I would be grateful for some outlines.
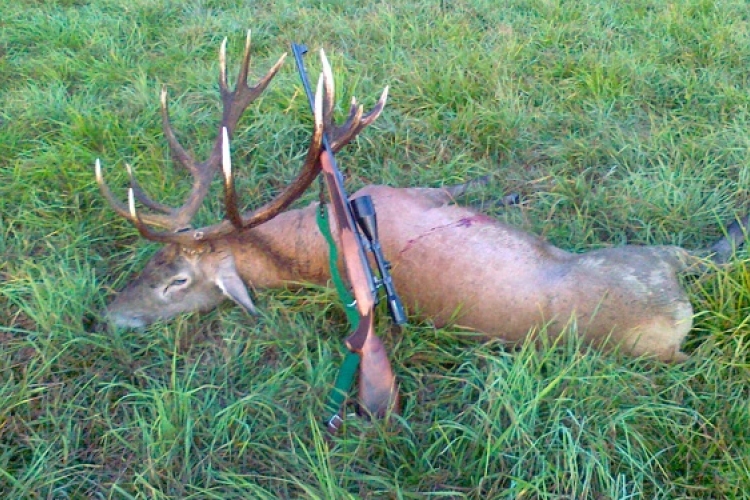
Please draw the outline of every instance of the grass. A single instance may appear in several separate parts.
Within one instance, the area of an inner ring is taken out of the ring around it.
[[[692,361],[680,366],[666,366],[583,350],[575,341],[539,350],[526,346],[510,353],[496,343],[479,344],[459,331],[414,324],[402,338],[386,335],[405,401],[403,415],[390,424],[349,419],[341,435],[327,441],[318,421],[342,351],[343,319],[330,289],[262,292],[265,320],[256,323],[228,305],[206,315],[186,316],[148,329],[103,335],[86,332],[83,317],[97,312],[155,250],[102,201],[94,181],[93,162],[101,156],[112,186],[125,186],[124,162],[134,163],[144,187],[173,203],[187,193],[188,180],[171,169],[157,111],[159,89],[165,82],[171,91],[173,121],[183,141],[201,155],[209,149],[218,115],[216,50],[223,36],[229,37],[229,58],[237,62],[247,27],[254,32],[254,74],[260,75],[293,40],[326,48],[334,64],[342,111],[352,93],[370,105],[384,84],[392,87],[385,115],[341,156],[352,189],[372,181],[403,186],[444,184],[489,174],[494,181],[482,196],[491,199],[513,190],[523,194],[523,206],[503,209],[488,203],[488,212],[577,252],[608,245],[674,243],[698,249],[721,235],[721,223],[747,211],[750,180],[750,15],[743,0],[614,1],[608,0],[400,0],[377,2],[280,0],[275,2],[133,0],[4,2],[0,24],[0,415],[0,490],[6,498],[745,498],[750,488],[750,262],[744,254],[724,269],[686,283],[698,315],[687,346]],[[288,62],[267,92],[248,112],[234,143],[244,199],[257,203],[274,194],[299,167],[311,121],[293,65]],[[197,216],[201,224],[222,216],[218,193]]]

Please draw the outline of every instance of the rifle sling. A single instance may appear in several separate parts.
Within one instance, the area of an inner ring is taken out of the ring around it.
[[[339,273],[338,262],[338,250],[330,230],[327,208],[321,204],[317,213],[317,224],[320,231],[329,246],[329,263],[333,284],[343,304],[345,313],[352,332],[356,331],[360,323],[360,317],[356,309],[353,298]],[[329,430],[336,431],[341,422],[339,413],[353,385],[354,377],[360,363],[360,357],[357,353],[347,350],[346,356],[340,368],[333,388],[330,392],[326,404],[327,415],[324,420]]]

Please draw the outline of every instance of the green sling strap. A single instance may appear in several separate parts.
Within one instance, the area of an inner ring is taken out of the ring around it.
[[[322,203],[317,213],[317,224],[329,247],[329,264],[333,283],[344,306],[345,313],[352,332],[356,330],[359,324],[360,318],[354,303],[354,299],[342,279],[338,269],[338,251],[329,227],[328,212]],[[333,388],[329,394],[326,404],[327,416],[323,419],[328,426],[337,416],[351,389],[356,371],[360,362],[359,354],[347,350],[347,354],[340,368]]]

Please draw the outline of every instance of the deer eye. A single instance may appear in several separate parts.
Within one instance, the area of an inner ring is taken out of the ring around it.
[[[188,280],[185,278],[179,278],[172,281],[169,286],[181,286],[187,283]]]
[[[180,289],[184,287],[189,281],[189,279],[180,277],[181,278],[176,278],[169,282],[169,284],[164,288],[163,292],[165,295]]]

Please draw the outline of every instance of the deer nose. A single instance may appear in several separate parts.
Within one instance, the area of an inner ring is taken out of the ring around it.
[[[138,318],[130,318],[116,313],[114,314],[105,311],[100,314],[90,313],[86,313],[82,320],[84,331],[88,333],[106,333],[113,328],[139,328],[147,325],[144,321]]]
[[[96,331],[101,332],[107,331],[108,328],[134,328],[132,329],[142,328],[148,325],[148,322],[143,317],[125,313],[109,308],[103,312],[99,320],[95,322],[95,327],[100,328]]]

